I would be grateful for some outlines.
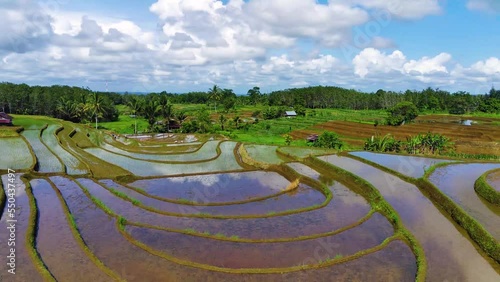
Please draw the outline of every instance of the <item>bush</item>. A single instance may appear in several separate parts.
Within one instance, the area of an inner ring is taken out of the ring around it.
[[[328,148],[334,149],[336,148],[338,149],[342,149],[344,145],[342,141],[339,139],[338,135],[333,132],[325,131],[319,136],[317,141],[314,144],[315,147]]]
[[[413,121],[418,115],[418,110],[416,106],[411,102],[402,102],[387,110],[388,114],[387,123],[389,125],[397,126]]]

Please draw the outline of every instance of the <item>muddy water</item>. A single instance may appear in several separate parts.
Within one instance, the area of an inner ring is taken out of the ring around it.
[[[371,208],[363,198],[355,194],[340,184],[336,184],[331,187],[334,197],[326,207],[308,212],[277,217],[250,219],[215,219],[191,218],[167,216],[147,211],[137,207],[117,197],[93,181],[86,179],[77,179],[81,184],[86,187],[93,196],[99,199],[112,210],[133,222],[139,222],[153,225],[178,229],[192,228],[201,232],[220,233],[230,236],[236,235],[242,238],[251,238],[255,239],[292,237],[329,232],[356,222],[367,214]]]
[[[140,180],[130,184],[130,186],[139,188],[152,195],[164,198],[178,200],[183,199],[198,203],[225,202],[238,201],[272,195],[284,190],[289,185],[289,181],[277,173],[271,172],[255,171],[257,172],[216,174],[181,177],[164,178],[144,180]]]
[[[486,180],[489,185],[495,189],[495,190],[500,192],[500,170],[497,170],[487,175]]]
[[[44,281],[37,271],[26,248],[26,233],[29,222],[30,211],[29,200],[25,192],[25,184],[19,179],[20,175],[16,173],[16,177],[14,183],[16,191],[15,203],[16,208],[14,220],[18,220],[15,223],[15,246],[8,246],[8,240],[10,236],[10,232],[7,228],[12,222],[7,223],[8,212],[8,206],[6,205],[0,221],[0,281]],[[15,255],[16,259],[15,264],[15,276],[7,272],[11,268],[7,266],[7,257],[10,253],[10,248],[15,247]],[[3,174],[2,179],[5,191],[8,186],[8,176]]]
[[[375,247],[393,234],[393,227],[384,216],[376,213],[367,222],[336,235],[315,239],[303,241],[279,243],[242,243],[222,241],[181,234],[131,226],[127,227],[127,231],[135,238],[157,250],[182,259],[215,266],[233,268],[261,268],[286,267],[302,265],[309,255],[310,251],[321,245],[327,246],[329,249],[320,253],[325,259],[328,257],[333,258],[338,255],[349,256],[359,251]]]
[[[450,160],[419,157],[409,156],[404,156],[385,154],[376,153],[368,152],[352,152],[351,155],[357,156],[376,163],[380,165],[388,168],[410,177],[418,178],[422,177],[425,173],[425,169],[427,169],[433,165],[443,162],[450,162]]]
[[[39,211],[39,224],[36,242],[38,251],[43,261],[55,278],[60,281],[81,281],[85,280],[90,281],[105,281],[111,279],[105,274],[89,259],[75,239],[68,223],[59,199],[50,184],[45,180],[36,179],[31,181],[31,183]]]
[[[130,197],[139,200],[143,205],[154,208],[160,211],[187,214],[196,214],[205,213],[215,215],[264,215],[273,212],[281,212],[293,209],[299,209],[321,204],[325,201],[325,196],[317,190],[304,185],[299,186],[297,190],[268,199],[260,201],[246,203],[242,204],[222,206],[197,206],[181,205],[163,201],[149,197],[116,183],[111,180],[102,180],[101,183],[108,187],[124,193]]]
[[[350,262],[330,267],[287,274],[257,275],[226,274],[181,266],[152,255],[133,245],[123,238],[115,227],[115,221],[94,205],[71,180],[59,177],[50,177],[61,191],[71,211],[75,215],[75,219],[82,236],[95,255],[127,281],[250,281],[260,282],[289,281],[413,281],[416,273],[416,265],[414,256],[406,245],[398,241],[390,243],[387,247],[380,251]],[[309,250],[308,256],[312,259],[316,259],[315,250],[322,255],[329,249],[323,245],[319,244],[314,250]],[[244,259],[240,257],[236,259]]]
[[[480,222],[497,240],[500,240],[500,207],[491,204],[481,199],[474,189],[474,183],[482,174],[491,169],[500,168],[500,163],[494,164],[485,164],[478,163],[474,164],[463,164],[451,165],[439,168],[429,177],[429,180],[450,197],[470,215]]]
[[[467,238],[458,231],[456,226],[436,208],[429,199],[422,195],[417,187],[387,173],[358,161],[345,157],[327,156],[319,158],[360,176],[375,186],[389,203],[394,207],[401,217],[404,224],[416,237],[423,247],[428,261],[428,281],[498,281],[498,274],[494,268],[495,263],[490,259],[481,255]]]

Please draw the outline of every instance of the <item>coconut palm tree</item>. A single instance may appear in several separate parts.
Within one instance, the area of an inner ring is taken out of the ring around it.
[[[209,95],[209,99],[214,101],[215,108],[215,112],[217,112],[217,107],[216,109],[217,101],[219,101],[221,99],[222,93],[221,89],[216,85],[215,85],[211,88],[210,88],[208,93]]]
[[[137,116],[141,111],[143,104],[143,99],[142,99],[132,96],[128,102],[127,104],[130,109],[131,113],[134,117],[135,121],[134,134],[137,134]]]
[[[96,129],[98,129],[98,117],[101,117],[104,111],[104,101],[103,96],[99,95],[97,92],[93,92],[90,96],[89,103],[87,103],[87,110],[90,111],[95,118],[96,124]]]
[[[142,115],[147,119],[149,126],[149,130],[153,132],[154,125],[156,122],[156,118],[160,112],[159,102],[155,99],[151,99],[146,102],[142,108]]]
[[[159,111],[161,115],[164,119],[166,123],[167,127],[167,132],[170,131],[170,126],[169,128],[170,122],[170,118],[172,117],[173,113],[172,106],[173,106],[169,101],[167,96],[163,94],[161,95],[160,96],[158,101],[159,107]]]

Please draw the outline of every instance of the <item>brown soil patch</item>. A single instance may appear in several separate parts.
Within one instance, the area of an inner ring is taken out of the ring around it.
[[[498,125],[480,124],[475,124],[471,126],[466,126],[456,123],[445,122],[429,119],[425,116],[421,118],[431,122],[419,123],[415,123],[396,127],[383,125],[376,126],[368,124],[344,121],[332,121],[315,125],[312,129],[306,130],[298,130],[291,133],[294,138],[301,138],[305,139],[308,135],[325,131],[332,131],[340,135],[343,140],[352,145],[363,145],[365,139],[369,138],[378,134],[382,136],[389,134],[393,135],[396,139],[403,140],[410,136],[418,135],[419,133],[424,134],[428,132],[441,134],[451,139],[455,144],[457,153],[482,154],[491,154],[500,155],[500,128]]]

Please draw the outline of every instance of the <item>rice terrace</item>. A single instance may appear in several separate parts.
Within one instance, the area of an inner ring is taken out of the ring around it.
[[[205,282],[500,282],[500,0],[156,0],[140,1],[0,0],[0,273],[0,282]]]
[[[17,273],[14,277],[2,271],[1,281],[157,281],[161,280],[288,281],[369,281],[493,281],[498,278],[500,254],[500,223],[498,201],[500,163],[495,155],[437,155],[380,153],[370,149],[369,143],[381,135],[368,137],[363,152],[353,143],[346,148],[303,146],[299,137],[296,145],[239,142],[218,133],[193,134],[175,133],[125,135],[87,125],[44,116],[10,115],[13,125],[1,127],[2,213],[0,239],[13,238],[15,255],[2,264]],[[348,138],[373,134],[363,130],[364,124],[351,121],[336,121],[335,116],[325,114],[325,118],[306,128],[291,132],[292,136],[314,133],[318,129],[337,132]],[[472,134],[488,127],[487,123],[479,126],[450,125],[451,136]],[[404,136],[419,124],[418,120],[413,125],[400,126],[395,136]],[[498,141],[499,131],[494,127],[483,133]],[[290,124],[291,118],[270,119],[274,123]],[[10,245],[1,243],[1,254],[9,254]],[[437,117],[423,115],[421,120]],[[489,118],[490,123],[500,119]]]

